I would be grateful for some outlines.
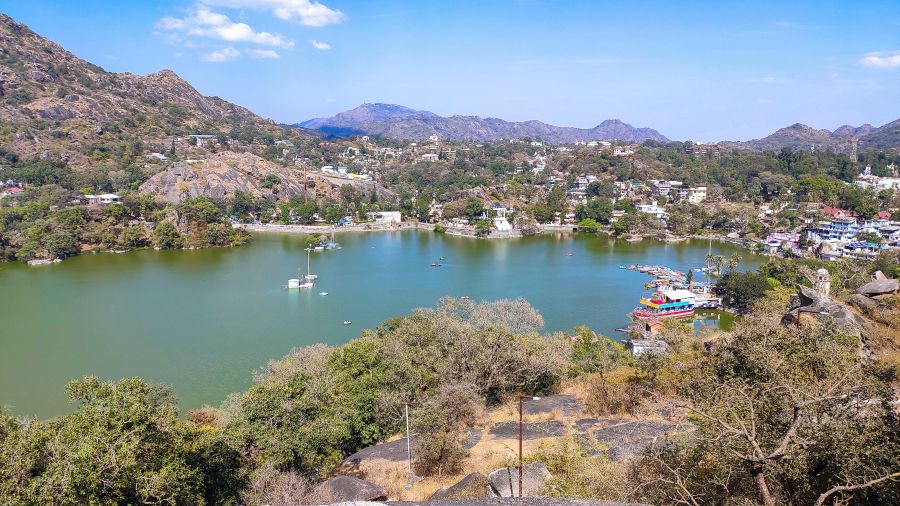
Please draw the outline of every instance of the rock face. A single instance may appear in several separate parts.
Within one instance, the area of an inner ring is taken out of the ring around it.
[[[268,161],[254,154],[224,151],[193,163],[177,162],[153,176],[140,186],[140,190],[171,203],[180,202],[183,194],[191,197],[204,196],[218,199],[233,197],[237,191],[277,200],[307,195],[312,198],[329,197],[339,197],[340,186],[349,184],[364,194],[372,191],[373,184],[354,180],[329,178],[315,172],[304,174],[296,168],[285,167]],[[272,188],[262,187],[266,176],[275,176],[279,182]],[[376,187],[380,197],[389,197],[391,193],[381,187]],[[305,188],[303,182],[307,180],[313,182]]]
[[[353,501],[382,501],[387,499],[387,493],[384,488],[364,480],[347,476],[340,476],[331,478],[322,483],[314,490],[313,494],[319,504],[326,504]]]
[[[450,487],[442,488],[435,492],[428,500],[447,500],[474,499],[488,497],[497,497],[498,495],[491,485],[491,483],[487,476],[476,472],[468,475],[458,482]]]
[[[900,280],[894,279],[876,279],[863,285],[856,290],[856,293],[870,297],[881,295],[896,294],[900,289]]]
[[[549,471],[543,463],[530,463],[523,466],[522,496],[536,496],[542,494],[552,476]],[[504,467],[491,472],[489,476],[490,484],[500,497],[519,497],[518,478],[518,467]]]
[[[844,332],[859,338],[865,337],[871,330],[870,325],[862,318],[851,311],[847,307],[831,298],[811,288],[801,285],[797,285],[800,304],[784,315],[781,323],[788,324],[797,324],[800,319],[813,318],[820,321],[826,319],[831,321]]]

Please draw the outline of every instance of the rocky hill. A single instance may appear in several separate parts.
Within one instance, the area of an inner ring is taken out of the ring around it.
[[[349,184],[366,193],[372,192],[373,183],[346,179],[328,177],[319,172],[310,171],[304,176],[304,172],[296,167],[286,167],[271,162],[251,153],[239,153],[224,151],[205,159],[188,162],[175,162],[162,171],[154,175],[140,186],[140,191],[155,196],[161,200],[172,203],[180,202],[182,198],[204,196],[218,199],[231,198],[238,192],[274,199],[286,199],[305,196],[312,198],[339,198],[340,186]],[[391,192],[377,185],[379,197],[392,197]],[[265,183],[267,177],[274,177],[277,183],[270,185]]]
[[[851,153],[853,140],[857,139],[857,149],[861,151],[866,149],[881,150],[896,149],[900,148],[900,119],[876,128],[868,123],[857,127],[845,125],[831,131],[824,129],[815,129],[806,125],[798,123],[778,130],[772,134],[763,138],[742,142],[723,142],[719,145],[741,149],[770,150],[776,151],[786,147],[795,150],[831,150],[842,153]]]
[[[417,111],[396,104],[363,104],[354,109],[340,113],[329,118],[318,118],[299,123],[295,126],[334,136],[346,136],[363,134],[402,139],[423,139],[436,134],[447,140],[470,141],[493,141],[501,139],[532,139],[555,143],[569,143],[577,141],[614,140],[641,142],[650,139],[664,142],[669,139],[652,128],[636,128],[619,120],[607,120],[590,129],[554,126],[535,120],[523,122],[510,122],[495,118],[482,118],[478,116],[459,116],[443,117],[428,111]]]
[[[283,135],[283,129],[269,120],[259,117],[248,110],[219,98],[204,96],[172,71],[164,70],[144,76],[109,72],[76,56],[57,44],[37,34],[8,16],[0,14],[0,142],[4,149],[24,158],[58,156],[77,169],[103,160],[116,143],[168,145],[175,136],[192,133],[241,134],[246,138]],[[114,157],[108,157],[111,165],[119,162]]]

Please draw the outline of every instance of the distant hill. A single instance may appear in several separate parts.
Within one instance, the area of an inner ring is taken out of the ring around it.
[[[116,156],[107,156],[116,144],[129,145],[134,142],[166,144],[173,136],[191,133],[228,133],[238,131],[257,136],[278,134],[284,130],[270,120],[258,116],[246,109],[219,98],[204,96],[172,71],[164,70],[144,76],[110,72],[79,58],[56,43],[41,36],[8,16],[0,14],[0,127],[0,147],[21,157],[58,156],[77,168],[95,166],[102,162],[112,165],[119,163]]]
[[[636,128],[619,120],[606,120],[595,127],[588,129],[555,126],[534,120],[522,122],[510,122],[500,119],[458,115],[443,117],[427,111],[420,111],[393,104],[368,103],[328,118],[318,118],[299,123],[294,126],[333,136],[374,135],[391,138],[417,140],[436,134],[447,140],[470,141],[492,141],[502,139],[521,139],[526,138],[555,143],[569,143],[577,141],[614,140],[640,142],[650,139],[666,142],[667,138],[652,128]]]
[[[896,149],[900,148],[900,119],[879,127],[867,124],[857,127],[846,125],[840,127],[833,131],[825,129],[816,129],[799,123],[783,128],[764,138],[741,142],[724,141],[718,144],[722,146],[758,150],[779,150],[786,147],[795,150],[832,150],[836,152],[847,153],[851,152],[853,139],[858,139],[858,150],[874,149],[879,150]]]

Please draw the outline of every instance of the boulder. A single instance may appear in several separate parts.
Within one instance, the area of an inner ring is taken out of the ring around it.
[[[849,298],[849,302],[856,307],[864,311],[869,311],[873,310],[877,307],[877,303],[873,299],[861,294],[855,294]]]
[[[856,290],[856,293],[872,297],[872,296],[897,293],[900,289],[900,280],[894,279],[876,279],[863,285]]]
[[[549,480],[552,479],[552,475],[543,463],[536,462],[523,465],[522,492],[522,496],[537,496],[543,493]],[[495,470],[489,474],[489,480],[492,487],[500,497],[519,497],[518,476],[518,467],[506,467]]]
[[[806,286],[798,285],[798,295],[801,302],[782,317],[782,323],[794,325],[803,320],[810,318],[821,321],[826,319],[832,322],[845,333],[860,338],[869,334],[871,327],[863,318],[850,311],[847,307],[828,296]]]
[[[317,486],[313,492],[313,494],[318,504],[326,504],[355,501],[382,501],[387,499],[387,491],[382,487],[361,479],[348,476],[338,476],[329,479]]]
[[[494,490],[488,477],[481,473],[476,472],[468,475],[452,486],[441,488],[432,495],[428,500],[447,500],[476,499],[488,497],[497,497],[498,495]]]

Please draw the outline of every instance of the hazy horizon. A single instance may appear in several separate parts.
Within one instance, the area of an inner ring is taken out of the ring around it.
[[[84,59],[112,71],[147,74],[169,67],[205,94],[219,96],[281,123],[296,123],[318,117],[328,117],[366,102],[396,104],[445,116],[460,115],[500,118],[509,121],[538,120],[552,125],[590,128],[607,119],[619,119],[636,127],[651,127],[671,139],[716,141],[758,139],[795,122],[830,131],[845,124],[880,126],[900,116],[900,2],[867,2],[863,5],[815,2],[781,5],[774,3],[699,2],[689,6],[661,3],[517,1],[459,2],[448,5],[391,1],[376,3],[334,0],[166,0],[149,4],[88,0],[76,3],[46,0],[19,2],[0,0],[0,10]]]

